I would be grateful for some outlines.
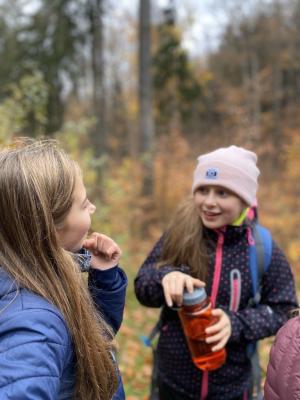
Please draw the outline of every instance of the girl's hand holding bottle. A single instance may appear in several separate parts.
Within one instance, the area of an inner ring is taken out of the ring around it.
[[[211,314],[219,319],[217,323],[205,329],[206,334],[209,335],[206,339],[206,343],[212,344],[216,342],[216,345],[211,348],[213,352],[220,350],[225,347],[231,335],[231,322],[227,314],[221,309],[214,309]]]
[[[111,268],[117,265],[121,256],[122,252],[119,246],[109,237],[103,234],[98,233],[94,231],[89,238],[84,241],[83,246],[86,250],[90,251],[92,256],[91,261],[91,267],[97,269],[102,270],[106,270]]]
[[[167,306],[171,307],[174,305],[180,307],[182,304],[183,293],[185,288],[189,292],[193,292],[194,287],[204,287],[205,283],[198,279],[192,277],[186,274],[179,271],[173,271],[163,276],[162,283],[165,299]]]
[[[187,274],[177,271],[172,271],[164,276],[162,283],[165,298],[167,306],[171,307],[175,305],[179,307],[182,305],[183,293],[185,289],[189,292],[192,293],[195,288],[205,287],[205,283],[198,279],[194,278]],[[231,323],[227,314],[221,309],[212,309],[212,315],[218,318],[218,321],[213,325],[205,329],[205,333],[208,335],[205,340],[208,344],[216,343],[212,348],[213,352],[219,351],[225,347],[231,335]]]

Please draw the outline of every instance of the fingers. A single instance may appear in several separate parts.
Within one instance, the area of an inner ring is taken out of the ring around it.
[[[190,276],[179,271],[172,271],[164,276],[162,280],[162,284],[166,303],[171,308],[174,304],[180,307],[182,304],[183,293],[185,289],[189,292],[193,292],[194,287],[202,287],[206,284],[198,279],[197,279]]]
[[[105,235],[95,232],[91,234],[91,236],[87,239],[86,239],[84,243],[84,247],[88,250],[92,251],[95,255],[102,254],[106,256],[106,258],[110,260],[119,259],[122,253],[122,252],[118,245],[109,237]]]
[[[212,310],[212,315],[219,317],[219,321],[215,324],[209,327],[205,331],[208,336],[205,341],[210,344],[215,343],[217,344],[212,347],[212,351],[216,351],[220,350],[225,347],[231,335],[231,324],[230,320],[228,316],[224,311],[220,309]]]
[[[210,335],[220,331],[220,330],[224,329],[227,323],[227,321],[225,317],[224,316],[225,313],[220,309],[215,309],[217,310],[212,310],[212,315],[218,317],[218,322],[211,326],[206,329],[206,333]]]
[[[172,298],[170,292],[171,294],[171,291],[169,287],[169,283],[168,282],[164,282],[166,283],[162,285],[163,287],[164,295],[167,306],[172,307],[173,303]]]
[[[220,342],[215,346],[214,346],[211,348],[213,352],[219,351],[219,350],[223,349],[226,345],[228,341],[229,337],[227,336],[220,340]]]
[[[173,302],[178,306],[180,307],[182,304],[182,298],[184,287],[185,282],[184,279],[173,279],[172,281],[171,279],[169,286],[172,297]]]
[[[94,240],[89,239],[85,239],[83,243],[83,247],[87,249],[88,250],[93,246]]]

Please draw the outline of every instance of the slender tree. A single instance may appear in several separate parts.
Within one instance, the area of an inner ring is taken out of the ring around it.
[[[154,91],[155,119],[158,135],[163,134],[167,134],[175,128],[179,129],[177,125],[179,122],[181,130],[189,134],[193,125],[197,127],[197,132],[199,132],[199,124],[201,109],[205,108],[203,91],[197,79],[195,72],[189,60],[187,51],[182,47],[182,34],[176,22],[175,5],[171,1],[169,6],[164,9],[164,17],[162,22],[157,26],[157,47],[153,57],[153,81]]]
[[[88,0],[91,41],[92,75],[93,86],[92,87],[93,113],[96,118],[95,128],[91,131],[91,138],[94,148],[94,156],[98,159],[106,153],[107,147],[107,123],[106,106],[105,73],[104,44],[104,24],[103,24],[105,0]]]
[[[154,139],[154,129],[152,113],[152,90],[151,67],[151,0],[140,0],[139,7],[139,103],[140,107],[139,111],[140,127],[140,145],[144,169],[143,195],[151,195],[153,192],[153,161]]]
[[[83,12],[80,1],[74,0],[54,0],[50,2],[46,0],[41,0],[40,6],[32,16],[31,20],[23,30],[23,35],[26,39],[26,49],[24,57],[28,66],[32,66],[43,73],[45,81],[49,87],[49,94],[47,106],[47,122],[46,131],[51,134],[61,127],[63,120],[65,103],[63,97],[66,79],[73,86],[78,78],[79,80],[82,53],[80,49],[84,39],[84,33],[79,22],[80,16]]]

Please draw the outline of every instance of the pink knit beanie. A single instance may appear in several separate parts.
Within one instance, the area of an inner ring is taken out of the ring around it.
[[[210,185],[221,186],[230,190],[233,192],[245,201],[247,205],[251,206],[255,203],[257,189],[258,185],[257,180],[260,172],[256,165],[257,159],[256,154],[243,148],[232,145],[230,147],[218,149],[210,153],[205,154],[198,157],[198,164],[194,172],[194,176],[192,188],[192,194],[200,186]]]

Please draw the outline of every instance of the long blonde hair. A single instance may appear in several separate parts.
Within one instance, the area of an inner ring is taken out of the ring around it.
[[[187,265],[190,269],[190,274],[194,277],[205,281],[207,276],[208,261],[206,245],[203,236],[203,227],[201,219],[198,215],[193,198],[189,197],[180,204],[169,224],[164,237],[161,259],[158,266],[167,265],[177,267],[181,265]]]
[[[80,400],[111,399],[117,387],[117,380],[115,370],[109,352],[111,348],[109,330],[106,325],[96,312],[85,282],[71,255],[60,246],[57,239],[56,226],[62,222],[70,210],[76,177],[78,176],[79,168],[53,141],[30,141],[22,140],[19,144],[0,151],[0,208],[1,212],[0,225],[0,264],[15,280],[17,284],[43,297],[56,306],[64,316],[74,344],[76,360],[76,377],[75,398]]]

